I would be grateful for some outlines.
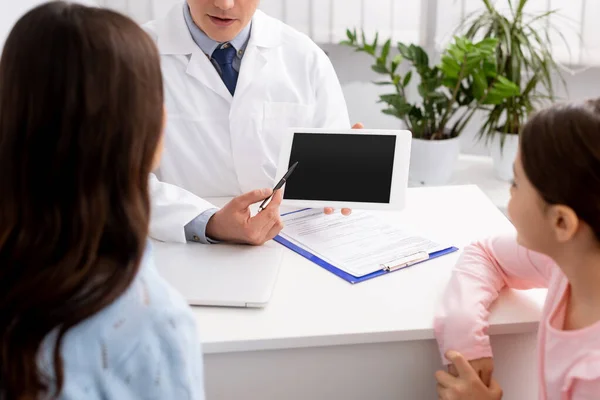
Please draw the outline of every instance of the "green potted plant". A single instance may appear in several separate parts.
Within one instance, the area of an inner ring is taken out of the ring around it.
[[[419,45],[398,43],[396,56],[391,54],[391,40],[387,40],[382,46],[378,47],[378,34],[372,42],[367,42],[363,33],[359,38],[356,31],[347,30],[348,40],[341,43],[352,47],[357,51],[366,53],[374,58],[373,70],[387,78],[375,84],[393,86],[394,92],[380,96],[380,102],[386,105],[382,112],[400,119],[413,136],[411,147],[410,181],[425,184],[446,184],[450,178],[460,149],[458,137],[478,109],[497,105],[519,94],[518,86],[498,73],[496,58],[497,39],[489,38],[475,43],[463,37],[456,37],[443,53],[439,65],[431,66],[427,53]],[[409,98],[408,87],[414,75],[418,75],[419,81],[417,87],[418,97],[414,102]],[[409,63],[410,69],[402,77],[399,66],[405,61]]]
[[[489,0],[482,0],[484,9],[467,17],[460,26],[458,32],[462,32],[468,38],[492,38],[497,40],[496,54],[498,74],[517,84],[520,89],[519,95],[507,98],[502,102],[496,105],[487,113],[485,123],[481,129],[479,138],[484,139],[490,148],[496,174],[501,179],[510,181],[513,177],[513,164],[518,148],[518,135],[529,114],[544,103],[555,98],[553,75],[561,76],[557,64],[553,58],[549,31],[554,29],[549,19],[555,11],[531,14],[525,12],[525,8],[529,0],[508,0],[509,10],[504,14]]]

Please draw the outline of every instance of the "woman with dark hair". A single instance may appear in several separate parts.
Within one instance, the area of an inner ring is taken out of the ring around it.
[[[507,287],[516,289],[549,288],[538,332],[538,381],[531,384],[537,385],[540,399],[581,400],[600,399],[600,99],[579,103],[555,105],[532,116],[521,133],[520,149],[515,164],[515,179],[512,186],[508,212],[516,230],[513,236],[491,238],[467,247],[455,269],[436,320],[436,335],[446,363],[450,364],[450,372],[437,372],[439,398],[444,400],[479,399],[500,399],[502,393],[497,383],[491,378],[493,369],[492,352],[487,332],[489,308],[502,289]]]
[[[147,239],[150,216],[149,175],[160,158],[164,120],[162,80],[158,53],[152,40],[131,20],[112,11],[58,2],[43,4],[20,19],[8,37],[0,63],[0,399],[178,399],[200,399],[204,398],[201,348],[193,317],[185,301],[159,277],[152,264],[151,249]]]

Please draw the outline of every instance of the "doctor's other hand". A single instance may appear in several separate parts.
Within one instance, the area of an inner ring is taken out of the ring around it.
[[[272,194],[272,188],[252,191],[235,198],[214,214],[207,224],[206,231],[207,236],[218,241],[256,245],[261,245],[274,238],[283,229],[283,224],[280,218],[279,208],[282,200],[282,192],[278,189],[267,206],[263,211],[252,217],[250,209],[251,205],[262,201]]]
[[[324,210],[324,214],[330,215],[334,213],[335,209],[330,207],[326,207]],[[343,215],[347,216],[351,214],[352,213],[352,209],[347,208],[343,208],[341,211]],[[364,125],[360,122],[355,124],[352,127],[352,129],[363,129]]]
[[[436,372],[435,377],[438,383],[437,386],[438,398],[442,400],[500,400],[503,395],[501,388],[496,381],[492,378],[489,386],[485,385],[475,370],[469,363],[460,353],[454,351],[450,351],[446,354],[446,358],[455,366],[458,373],[456,377],[447,372],[443,371]]]

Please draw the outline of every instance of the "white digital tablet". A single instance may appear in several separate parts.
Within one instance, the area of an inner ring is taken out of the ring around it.
[[[281,150],[276,180],[281,179],[292,165],[298,161],[297,167],[284,185],[283,205],[295,207],[325,207],[386,210],[401,210],[405,204],[405,196],[408,180],[411,143],[411,135],[410,131],[365,129],[355,130],[334,130],[293,128],[286,131]]]

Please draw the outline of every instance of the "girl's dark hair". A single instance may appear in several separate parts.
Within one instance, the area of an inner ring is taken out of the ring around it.
[[[530,181],[547,203],[565,205],[573,209],[580,219],[589,225],[600,241],[600,98],[580,103],[558,104],[537,113],[526,124],[521,135],[521,158],[525,173]]]
[[[0,399],[35,399],[59,394],[65,381],[60,346],[67,331],[104,308],[125,292],[136,275],[145,247],[150,215],[148,178],[161,137],[163,118],[163,95],[159,56],[152,39],[130,19],[111,11],[57,1],[45,4],[32,10],[19,20],[7,39],[0,63]],[[44,338],[53,338],[53,375],[45,377],[37,366]]]

